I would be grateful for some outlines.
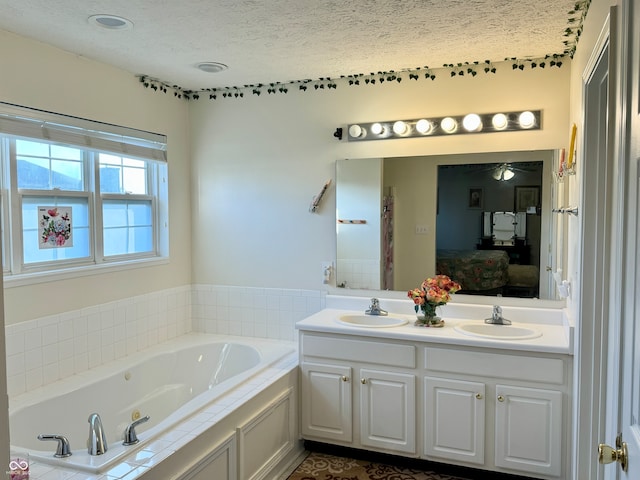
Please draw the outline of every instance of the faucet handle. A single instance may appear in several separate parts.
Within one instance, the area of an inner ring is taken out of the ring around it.
[[[37,438],[42,441],[49,440],[57,441],[57,447],[55,452],[54,457],[59,458],[64,458],[72,455],[69,442],[67,438],[63,435],[47,434],[40,434]]]
[[[148,421],[151,418],[147,415],[136,420],[127,426],[124,433],[124,438],[123,445],[127,446],[136,444],[139,440],[135,431],[135,427],[139,425]]]
[[[379,299],[377,298],[372,298],[371,301],[371,307],[374,308],[378,308],[379,306]]]

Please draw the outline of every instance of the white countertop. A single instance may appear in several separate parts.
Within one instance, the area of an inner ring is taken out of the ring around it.
[[[483,319],[490,315],[491,308],[486,306],[468,306],[449,308],[448,304],[439,315],[445,322],[445,326],[441,328],[423,327],[414,326],[415,314],[397,313],[389,313],[389,316],[408,319],[408,323],[401,326],[376,328],[345,325],[337,320],[343,315],[363,314],[364,311],[344,309],[327,308],[296,323],[296,328],[301,331],[310,332],[333,333],[365,337],[423,342],[495,349],[566,354],[573,355],[573,328],[566,320],[561,310],[541,309],[504,310],[504,317],[512,320],[513,325],[532,328],[542,333],[540,337],[529,339],[507,339],[473,336],[455,330],[456,326],[471,322],[484,323]],[[499,328],[509,328],[509,326],[500,326]]]

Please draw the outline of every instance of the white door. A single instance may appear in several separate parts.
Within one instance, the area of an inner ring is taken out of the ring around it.
[[[609,372],[620,369],[618,395],[618,404],[620,408],[617,420],[616,431],[621,433],[619,441],[620,448],[608,442],[615,442],[614,438],[607,438],[606,442],[619,452],[611,454],[608,450],[604,452],[612,460],[611,456],[620,457],[622,453],[626,458],[626,471],[621,466],[620,460],[616,461],[617,467],[609,466],[605,467],[605,478],[634,479],[640,478],[640,331],[640,264],[640,170],[638,164],[640,160],[640,99],[639,95],[640,83],[639,77],[640,61],[640,22],[638,18],[640,11],[640,1],[636,0],[621,3],[620,31],[626,32],[626,38],[621,42],[623,71],[628,73],[629,82],[627,87],[623,89],[624,104],[628,110],[622,126],[628,140],[621,151],[627,160],[625,176],[628,188],[624,208],[624,226],[626,241],[623,255],[624,275],[619,349],[610,355],[610,361],[617,361],[610,365]]]
[[[640,331],[640,303],[640,261],[640,170],[637,165],[640,160],[640,118],[639,81],[640,23],[636,17],[640,11],[640,0],[631,0],[612,10],[611,38],[614,46],[618,45],[619,49],[611,48],[611,54],[616,54],[617,62],[619,114],[613,120],[616,133],[612,139],[615,143],[614,157],[618,163],[613,213],[621,212],[618,228],[613,229],[613,250],[621,253],[612,255],[612,284],[619,293],[612,295],[609,312],[607,370],[605,427],[600,431],[606,435],[598,449],[598,459],[604,466],[598,478],[630,480],[640,478]]]

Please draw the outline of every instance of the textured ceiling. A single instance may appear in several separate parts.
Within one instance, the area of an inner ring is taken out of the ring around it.
[[[576,7],[576,0],[351,0],[82,0],[0,0],[0,28],[53,45],[64,50],[122,68],[134,74],[143,74],[186,89],[194,89],[289,81],[393,70],[398,71],[426,66],[437,68],[447,64],[490,60],[496,62],[512,57],[527,58],[563,53],[568,47],[562,42],[575,40],[575,34],[564,36],[565,28],[578,28],[570,19],[581,15],[569,13]],[[121,31],[100,29],[86,20],[92,14],[110,14],[125,17],[133,22],[134,29]],[[202,73],[195,65],[206,60],[228,64],[228,70],[215,74]],[[579,0],[578,5],[585,10],[589,0]]]

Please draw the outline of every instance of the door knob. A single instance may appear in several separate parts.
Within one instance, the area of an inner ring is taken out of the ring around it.
[[[621,433],[616,438],[616,449],[606,444],[600,444],[598,447],[598,460],[600,464],[607,464],[617,462],[620,464],[624,472],[627,472],[628,462],[628,451],[626,442],[623,443]]]

